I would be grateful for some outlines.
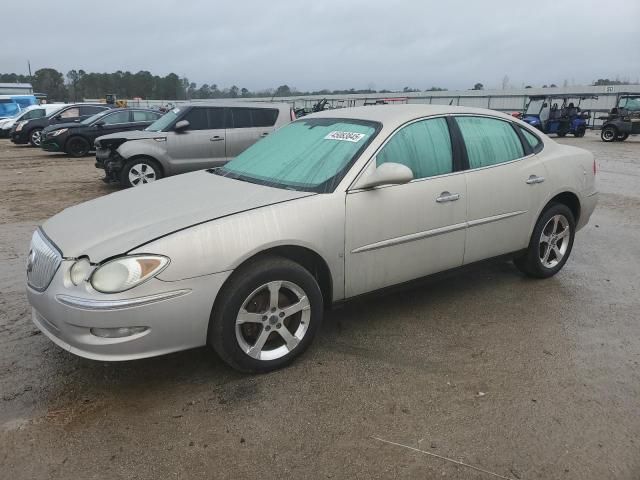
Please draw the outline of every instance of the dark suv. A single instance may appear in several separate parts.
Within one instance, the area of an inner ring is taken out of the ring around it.
[[[77,122],[85,119],[97,113],[113,108],[111,105],[103,104],[80,103],[78,104],[71,104],[63,108],[48,116],[17,123],[13,127],[10,134],[11,140],[14,144],[25,144],[29,143],[35,147],[39,147],[41,143],[41,137],[42,131],[46,126],[62,123]]]
[[[160,112],[147,109],[130,108],[118,109],[102,111],[80,122],[62,123],[47,126],[42,132],[41,139],[41,146],[44,150],[52,152],[64,152],[76,157],[85,156],[93,147],[96,137],[113,133],[140,130],[144,129],[164,115]]]

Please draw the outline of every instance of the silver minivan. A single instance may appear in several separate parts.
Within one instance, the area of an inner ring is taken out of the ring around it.
[[[290,105],[273,103],[225,102],[193,102],[174,108],[143,131],[131,131],[102,136],[96,140],[96,167],[105,170],[107,183],[120,183],[124,186],[140,186],[164,177],[201,169],[221,166],[270,133],[296,118]]]

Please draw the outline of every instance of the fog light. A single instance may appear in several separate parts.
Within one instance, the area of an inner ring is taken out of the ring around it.
[[[148,330],[148,327],[136,326],[138,327],[130,327],[108,328],[91,328],[89,332],[95,336],[103,338],[121,338],[134,335]]]

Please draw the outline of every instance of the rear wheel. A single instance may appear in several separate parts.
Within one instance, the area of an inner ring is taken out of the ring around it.
[[[42,129],[40,128],[34,128],[29,134],[29,142],[31,146],[36,147],[40,147],[41,145]]]
[[[610,125],[605,127],[601,130],[601,137],[602,141],[607,142],[611,142],[615,141],[618,135],[617,129],[613,126]]]
[[[553,204],[541,214],[531,237],[529,245],[525,254],[514,260],[515,265],[526,275],[538,278],[548,278],[560,271],[568,259],[572,249],[575,232],[575,220],[572,212],[565,204]]]
[[[87,155],[90,149],[89,142],[83,137],[76,136],[67,140],[65,147],[66,152],[73,157],[82,157]]]
[[[155,160],[148,158],[137,158],[128,161],[124,166],[120,175],[120,181],[123,186],[128,187],[135,187],[144,185],[155,181],[162,178],[162,172],[159,166]]]
[[[246,372],[266,372],[283,367],[291,362],[310,345],[322,321],[323,303],[321,291],[316,280],[310,272],[300,265],[286,258],[270,256],[261,258],[238,269],[220,291],[210,320],[208,340],[222,360],[234,368]]]

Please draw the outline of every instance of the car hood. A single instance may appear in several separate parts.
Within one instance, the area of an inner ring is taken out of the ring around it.
[[[70,129],[82,127],[87,127],[88,125],[81,124],[80,122],[69,122],[65,123],[58,123],[50,125],[49,125],[43,129],[43,132],[46,133],[56,130],[62,129],[65,128]]]
[[[142,130],[140,131],[131,131],[109,134],[99,137],[100,140],[119,139],[126,139],[127,141],[131,140],[150,139],[162,137],[162,138],[166,137],[166,132],[154,132]]]
[[[46,221],[42,227],[43,231],[60,250],[64,257],[71,258],[87,255],[92,262],[99,262],[107,258],[124,253],[160,237],[191,226],[241,212],[316,194],[268,187],[223,177],[202,170],[172,177],[146,185],[114,193],[68,208]]]

